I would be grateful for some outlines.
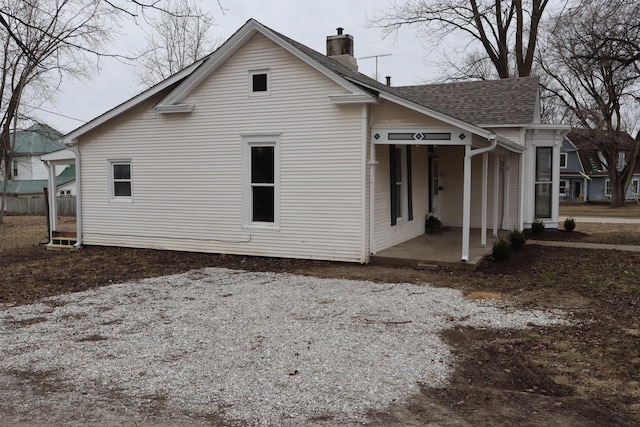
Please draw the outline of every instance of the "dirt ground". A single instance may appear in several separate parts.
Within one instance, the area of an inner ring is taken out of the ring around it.
[[[437,425],[459,426],[478,425],[560,425],[565,426],[640,425],[640,254],[619,252],[543,247],[530,240],[508,263],[498,263],[489,258],[475,272],[448,270],[433,271],[312,261],[274,259],[105,247],[86,247],[76,252],[54,252],[37,245],[0,250],[0,266],[3,276],[0,292],[0,303],[9,306],[28,303],[49,295],[79,291],[108,284],[214,266],[259,271],[285,272],[323,277],[361,279],[383,282],[425,283],[455,288],[479,297],[492,293],[526,308],[549,307],[564,309],[575,321],[571,326],[499,331],[484,329],[456,329],[446,333],[446,340],[454,349],[458,366],[450,384],[442,389],[424,389],[408,403],[370,414],[371,426],[400,425],[406,426]],[[41,390],[33,383],[35,393],[48,393],[45,385]],[[578,239],[589,235],[584,233],[564,237]],[[330,421],[315,420],[317,425],[331,425]]]

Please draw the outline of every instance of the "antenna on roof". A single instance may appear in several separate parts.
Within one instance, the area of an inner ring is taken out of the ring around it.
[[[361,60],[375,58],[375,80],[378,80],[378,58],[381,57],[390,56],[393,54],[388,53],[384,54],[380,54],[363,57],[357,58]]]

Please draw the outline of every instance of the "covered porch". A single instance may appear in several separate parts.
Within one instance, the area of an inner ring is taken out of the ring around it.
[[[48,170],[48,177],[49,187],[55,190],[48,193],[48,201],[49,243],[46,248],[56,250],[67,249],[77,249],[81,247],[80,232],[81,217],[80,198],[80,182],[79,169],[76,170],[77,193],[76,198],[76,222],[71,225],[58,224],[58,216],[56,199],[57,195],[55,189],[56,171],[56,167],[72,165],[76,164],[76,156],[73,150],[68,149],[64,149],[41,156],[41,158]]]
[[[461,261],[460,255],[463,243],[462,238],[464,230],[460,227],[444,228],[440,233],[423,234],[419,236],[378,252],[370,260],[371,264],[414,267],[423,268],[455,268],[473,270],[492,252],[492,242],[495,237],[491,236],[486,247],[478,245],[469,245],[469,259],[465,262]],[[473,227],[470,231],[470,240],[480,242],[482,230]],[[506,231],[502,231],[499,233],[507,233]]]

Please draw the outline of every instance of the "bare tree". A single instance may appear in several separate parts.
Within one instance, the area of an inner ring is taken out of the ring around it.
[[[437,41],[450,34],[463,35],[471,39],[470,48],[480,48],[493,67],[500,78],[530,75],[533,67],[540,25],[549,0],[408,0],[400,2],[393,2],[388,9],[377,12],[370,21],[372,25],[381,27],[385,36],[395,32],[403,26],[415,26],[419,28],[422,38],[428,41]],[[464,62],[457,71],[458,77],[478,77],[476,71],[485,69],[478,66],[478,56],[474,52],[474,56],[466,61],[470,67],[466,67]]]
[[[215,20],[209,14],[204,12],[191,0],[170,0],[166,6],[167,13],[163,13],[158,21],[149,22],[154,29],[146,38],[147,44],[146,50],[137,52],[140,58],[136,73],[139,81],[143,86],[150,87],[163,80],[210,53],[218,42],[209,34]]]
[[[640,156],[640,141],[631,142],[627,136],[635,124],[640,85],[639,61],[640,31],[640,4],[635,0],[611,0],[604,2],[597,0],[582,0],[553,19],[552,33],[540,54],[540,63],[549,78],[543,80],[544,88],[562,104],[567,118],[573,126],[583,129],[584,136],[600,154],[608,171],[611,184],[611,207],[624,207],[626,192]]]
[[[2,21],[2,45],[0,49],[0,65],[2,73],[0,80],[0,168],[3,172],[4,188],[0,189],[3,200],[6,193],[6,184],[11,177],[14,142],[10,135],[15,135],[21,115],[21,104],[25,99],[36,100],[50,95],[58,86],[62,78],[67,76],[78,77],[86,75],[90,59],[85,53],[98,51],[104,42],[110,39],[109,30],[111,21],[114,17],[113,11],[104,7],[102,0],[32,0],[28,1],[0,0]],[[0,224],[4,210],[0,208]]]

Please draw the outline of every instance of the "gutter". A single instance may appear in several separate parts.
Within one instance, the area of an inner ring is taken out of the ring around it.
[[[465,149],[464,166],[463,200],[463,228],[462,249],[461,262],[469,262],[469,256],[470,224],[471,196],[471,164],[472,158],[476,155],[486,153],[495,149],[498,143],[498,139],[496,134],[492,134],[488,139],[492,142],[489,146],[473,150],[467,145]],[[486,202],[486,196],[483,194],[483,201]],[[481,226],[486,227],[486,223]]]

